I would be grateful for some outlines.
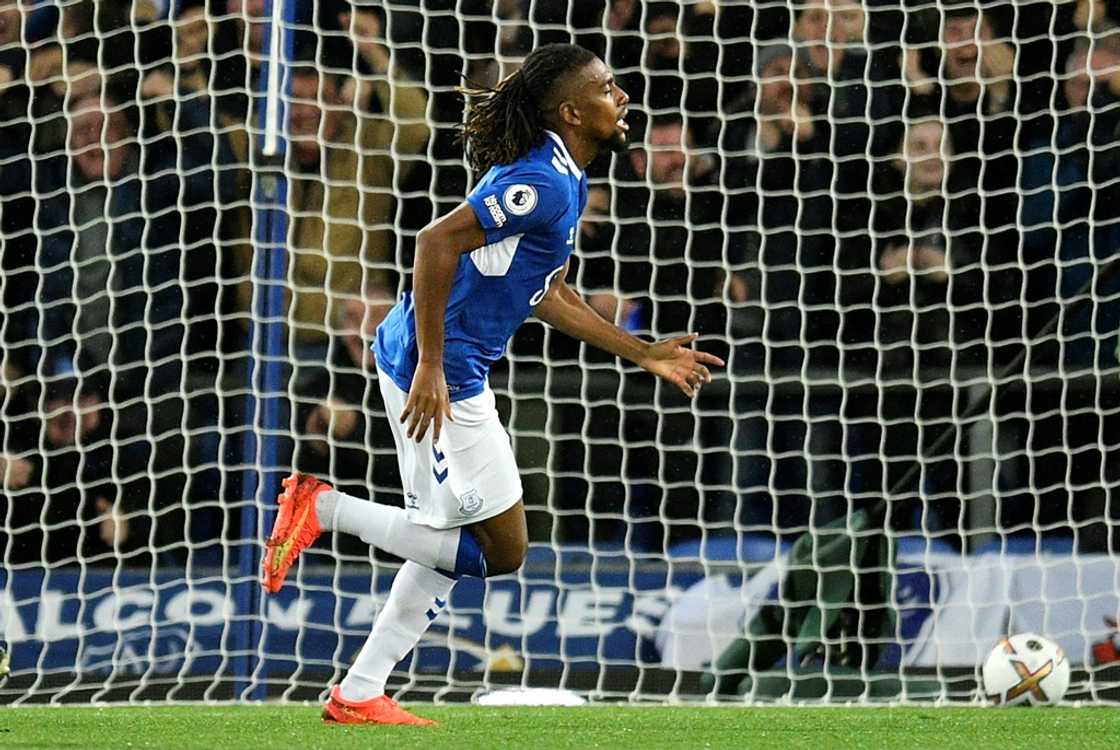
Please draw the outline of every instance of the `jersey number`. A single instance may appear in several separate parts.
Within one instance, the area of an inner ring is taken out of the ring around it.
[[[529,301],[530,306],[535,307],[542,301],[548,292],[554,280],[559,273],[563,271],[564,266],[560,266],[549,273],[545,280],[542,288],[532,295]]]

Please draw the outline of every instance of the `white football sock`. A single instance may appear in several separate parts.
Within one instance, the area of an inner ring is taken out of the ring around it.
[[[352,497],[336,490],[326,490],[317,497],[316,514],[322,529],[339,531],[356,535],[368,544],[405,559],[414,561],[427,568],[458,572],[456,568],[461,532],[459,528],[441,530],[408,522],[406,512],[402,509]]]
[[[403,564],[393,581],[386,604],[377,616],[369,636],[340,686],[340,692],[345,700],[357,702],[366,701],[384,694],[385,684],[392,670],[413,648],[446,603],[455,580],[409,560]]]

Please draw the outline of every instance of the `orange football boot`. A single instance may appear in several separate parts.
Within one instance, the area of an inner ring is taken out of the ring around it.
[[[417,716],[400,707],[399,703],[385,695],[361,702],[345,701],[341,695],[340,688],[337,684],[332,689],[322,712],[322,719],[325,723],[356,724],[409,725],[423,726],[436,725],[434,721]]]
[[[282,482],[284,490],[278,497],[278,511],[262,562],[262,585],[267,592],[274,593],[279,591],[290,568],[301,552],[318,538],[321,532],[315,509],[316,499],[321,492],[333,488],[330,484],[322,481],[311,475],[294,472]]]

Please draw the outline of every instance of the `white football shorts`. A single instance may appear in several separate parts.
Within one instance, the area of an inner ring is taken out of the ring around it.
[[[434,445],[430,427],[420,443],[407,437],[407,424],[399,421],[408,397],[388,375],[378,370],[379,384],[396,445],[408,519],[414,523],[440,529],[464,526],[501,514],[519,501],[523,494],[522,483],[509,436],[501,423],[495,404],[495,397],[489,385],[481,394],[450,404],[454,421],[444,421],[439,441]]]

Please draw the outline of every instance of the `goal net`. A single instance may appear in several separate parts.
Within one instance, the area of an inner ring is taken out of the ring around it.
[[[368,632],[400,562],[348,537],[327,535],[301,559],[279,596],[264,597],[256,577],[281,478],[296,467],[378,503],[403,504],[396,458],[369,348],[377,324],[410,280],[417,231],[458,204],[475,183],[455,136],[464,116],[457,85],[494,86],[539,44],[572,41],[598,53],[630,96],[631,150],[590,164],[588,198],[569,280],[602,316],[646,339],[690,333],[728,364],[693,401],[642,371],[529,320],[491,377],[523,474],[532,549],[518,575],[463,582],[389,685],[403,699],[465,700],[504,686],[564,688],[596,700],[975,700],[982,657],[1007,632],[1038,632],[1058,642],[1074,667],[1070,698],[1115,701],[1120,680],[1120,565],[1118,559],[1120,248],[1120,30],[1102,2],[968,2],[645,2],[141,0],[121,3],[0,1],[1,404],[0,635],[12,661],[0,702],[317,699],[344,674]]]

